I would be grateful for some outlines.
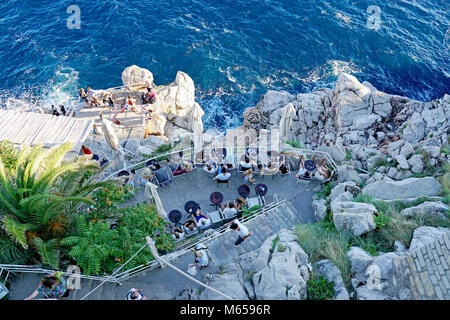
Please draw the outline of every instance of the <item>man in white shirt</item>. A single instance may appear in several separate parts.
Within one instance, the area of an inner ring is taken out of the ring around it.
[[[195,263],[200,269],[201,270],[205,269],[208,266],[209,260],[208,256],[205,250],[202,249],[195,252]]]
[[[227,219],[235,217],[237,213],[237,211],[235,207],[234,202],[229,202],[226,207],[224,206],[222,206],[222,211],[224,219]]]
[[[238,219],[235,219],[229,228],[236,231],[238,235],[238,239],[236,240],[235,245],[236,246],[240,244],[251,235],[251,232],[249,232],[248,228],[241,223],[240,223]]]
[[[214,180],[226,181],[230,179],[231,175],[231,173],[227,172],[227,171],[226,167],[223,167],[222,172],[212,179],[212,180],[216,181]]]

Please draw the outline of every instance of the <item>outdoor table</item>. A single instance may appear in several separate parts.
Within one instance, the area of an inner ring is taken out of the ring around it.
[[[255,188],[255,192],[258,196],[262,196],[266,195],[266,194],[268,190],[267,186],[264,184],[258,184]]]
[[[314,171],[316,169],[315,162],[312,160],[306,160],[304,164],[306,169],[309,171]]]
[[[198,208],[198,203],[197,203],[194,201],[188,201],[185,205],[185,211],[190,214],[191,214],[196,212]]]
[[[170,221],[176,224],[181,220],[182,216],[181,212],[178,210],[172,210],[169,214],[168,216],[169,220]]]
[[[146,167],[156,166],[154,165],[158,164],[160,163],[156,160],[156,159],[151,159],[153,160],[149,160],[146,165]]]
[[[250,194],[250,187],[246,185],[242,185],[238,187],[238,191],[239,195],[245,198]]]
[[[118,175],[120,177],[124,176],[128,176],[130,175],[128,171],[124,170],[123,170],[119,172]]]
[[[213,192],[210,196],[210,198],[211,202],[217,206],[218,205],[223,202],[223,194],[219,192]]]

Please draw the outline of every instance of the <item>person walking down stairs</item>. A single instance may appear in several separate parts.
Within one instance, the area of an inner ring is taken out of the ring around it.
[[[231,229],[236,231],[238,235],[238,238],[235,243],[235,246],[237,246],[247,239],[251,234],[251,232],[249,232],[248,228],[237,219],[236,219],[231,223],[230,228]]]

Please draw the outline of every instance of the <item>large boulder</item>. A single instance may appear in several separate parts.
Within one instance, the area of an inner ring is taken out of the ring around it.
[[[323,152],[327,152],[333,160],[338,161],[343,161],[346,157],[346,152],[344,148],[343,147],[336,144],[334,145],[330,145],[328,146],[324,145],[318,148],[318,150]]]
[[[359,236],[370,231],[375,229],[376,225],[374,221],[374,216],[377,212],[376,207],[370,204],[351,202],[333,202],[331,205],[331,209],[333,213],[333,219],[336,229],[339,231],[345,230],[351,232],[354,236]]]
[[[177,109],[187,110],[188,111],[194,106],[195,100],[195,86],[193,81],[191,77],[182,71],[178,71],[176,76],[175,83],[178,87],[178,90],[176,96],[176,103]],[[186,114],[186,112],[183,112],[182,115]]]
[[[414,251],[420,249],[420,248],[429,244],[445,236],[450,236],[450,228],[445,228],[439,227],[437,228],[433,227],[423,226],[414,230],[413,237],[410,244],[409,251]]]
[[[356,118],[362,116],[367,115],[371,113],[368,102],[371,92],[369,88],[363,85],[352,75],[342,73],[338,76],[338,80],[334,89],[332,92],[331,99],[332,104],[336,111],[336,122],[339,127],[346,127],[351,126]]]
[[[329,260],[325,259],[318,262],[316,266],[318,275],[320,275],[329,281],[334,283],[335,297],[334,295],[333,300],[349,300],[349,295],[347,290],[342,279],[339,269]]]
[[[296,241],[295,235],[290,231],[283,229],[278,234],[279,239],[271,255],[267,259],[261,269],[253,275],[253,282],[256,299],[261,300],[297,300],[306,297],[306,283],[309,278],[308,266],[308,257]],[[266,240],[264,244],[266,248],[271,245],[275,236]]]
[[[326,200],[324,199],[314,199],[311,205],[313,209],[316,220],[317,221],[321,221],[325,218],[327,211]]]
[[[409,166],[411,167],[411,171],[414,173],[423,173],[421,172],[425,169],[424,168],[423,156],[419,155],[413,155],[408,161]]]
[[[401,214],[408,217],[419,215],[435,216],[444,218],[446,213],[449,209],[448,205],[447,205],[442,202],[434,202],[428,201],[430,202],[425,202],[417,206],[413,207],[407,208],[401,211]]]
[[[421,139],[422,140],[425,134],[425,123],[419,113],[415,112],[410,119],[406,122],[406,126],[403,130],[403,138],[407,141],[414,145],[418,143]]]
[[[267,113],[270,113],[277,109],[278,109],[287,105],[287,104],[295,99],[295,96],[285,91],[279,91],[269,90],[264,96],[262,102],[262,104],[260,104],[260,111]]]
[[[375,115],[371,114],[373,115],[366,115],[355,117],[353,121],[353,130],[364,130],[370,127],[375,123],[381,121],[381,117],[379,115]]]
[[[248,300],[249,298],[246,293],[243,287],[242,282],[242,276],[240,268],[237,264],[228,264],[220,274],[211,274],[206,277],[206,284],[213,288],[234,299],[239,300]],[[222,296],[208,289],[204,289],[199,297],[200,300],[221,300],[226,299]]]
[[[339,165],[337,169],[338,173],[338,182],[340,183],[348,181],[353,181],[359,185],[362,181],[354,167],[347,165],[341,165],[340,167]]]
[[[123,85],[129,87],[131,87],[137,85],[143,86],[148,85],[152,86],[154,79],[153,74],[149,70],[133,65],[134,66],[127,67],[122,73],[122,77],[121,77]]]
[[[330,199],[330,202],[332,202],[337,199],[338,196],[346,192],[349,188],[353,188],[356,187],[356,183],[352,181],[348,181],[346,182],[340,183],[335,186],[331,191],[329,199]]]
[[[432,177],[426,177],[422,178],[410,178],[399,181],[395,181],[384,179],[376,181],[367,185],[362,189],[362,193],[371,196],[372,198],[384,200],[398,200],[411,198],[415,198],[423,196],[438,196],[442,188],[438,181]]]

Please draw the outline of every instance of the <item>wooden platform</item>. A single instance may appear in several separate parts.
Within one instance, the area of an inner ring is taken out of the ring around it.
[[[14,110],[0,110],[0,141],[9,141],[15,144],[42,145],[50,147],[64,143],[69,142],[75,145],[74,150],[79,150],[91,131],[94,121],[91,119],[78,119],[70,117],[59,116],[59,117],[48,114],[35,113],[29,112],[22,112]]]

